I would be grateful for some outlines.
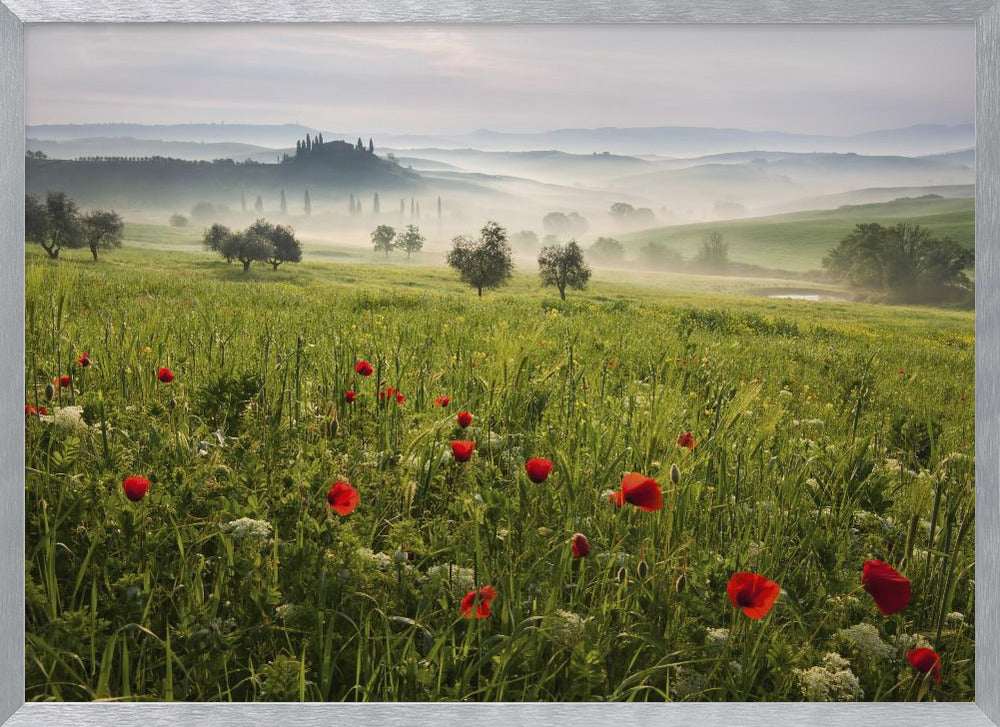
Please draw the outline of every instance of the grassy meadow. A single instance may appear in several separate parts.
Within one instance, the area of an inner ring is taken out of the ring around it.
[[[974,698],[974,336],[971,312],[758,298],[740,280],[648,276],[627,284],[606,273],[564,302],[529,270],[480,299],[445,268],[399,264],[314,262],[243,271],[207,255],[157,248],[196,246],[199,233],[131,228],[125,246],[91,263],[87,251],[72,251],[55,263],[29,245],[26,260],[25,403],[48,414],[26,415],[26,700],[626,700],[970,700]],[[886,561],[912,581],[912,601],[899,613],[884,617],[859,581],[868,558]],[[753,621],[731,604],[726,584],[737,571],[754,571],[780,584],[781,594],[766,617]],[[652,513],[610,501],[628,471],[653,477],[662,489],[662,508]],[[906,652],[927,645],[941,655],[941,683],[912,669]],[[462,597],[489,584],[496,593],[488,618],[463,618]],[[327,493],[338,479],[356,487],[361,502],[345,517],[327,505]],[[134,474],[153,482],[143,500],[127,500],[121,483]],[[529,481],[524,462],[547,457],[555,466],[545,482]],[[455,462],[451,440],[474,440],[472,460]],[[589,555],[575,558],[571,541],[580,532],[589,540]],[[372,362],[372,377],[355,372],[358,360]],[[460,409],[474,416],[465,430],[455,420]],[[737,260],[740,240],[722,225]],[[173,370],[172,383],[157,380],[161,366]],[[690,450],[677,444],[687,431],[696,443]],[[388,386],[404,395],[379,400]]]

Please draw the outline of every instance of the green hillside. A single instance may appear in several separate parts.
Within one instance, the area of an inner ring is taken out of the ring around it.
[[[824,255],[858,223],[877,222],[885,224],[906,221],[926,226],[937,234],[950,236],[968,246],[974,245],[974,199],[902,199],[885,203],[845,206],[836,209],[793,213],[775,216],[656,228],[621,236],[622,241],[633,251],[653,241],[666,243],[689,259],[695,255],[705,234],[711,230],[720,230],[729,244],[731,260],[772,268],[799,271],[819,268]]]

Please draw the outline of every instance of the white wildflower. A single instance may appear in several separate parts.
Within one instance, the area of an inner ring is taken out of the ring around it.
[[[810,701],[855,701],[864,698],[864,692],[857,677],[850,669],[849,662],[838,654],[832,652],[825,655],[822,665],[812,667],[808,669],[796,669],[795,673],[803,696]]]
[[[472,569],[450,564],[443,564],[430,567],[427,571],[427,576],[431,581],[440,585],[445,585],[452,584],[457,590],[467,591],[475,588],[475,573]]]
[[[262,541],[268,539],[272,530],[271,524],[267,521],[248,518],[245,517],[220,525],[220,529],[231,536],[233,540],[242,541]]]
[[[591,618],[585,618],[572,612],[560,609],[556,611],[554,615],[550,617],[553,623],[553,632],[561,643],[565,646],[571,646],[581,641],[585,635],[586,625]]]
[[[381,552],[376,553],[372,549],[365,547],[359,547],[357,551],[358,556],[364,561],[373,566],[380,569],[388,569],[393,565],[394,561],[393,556],[387,553]]]
[[[842,636],[851,641],[864,657],[875,660],[891,658],[894,652],[893,648],[882,640],[878,631],[873,625],[863,622],[839,631]]]
[[[710,628],[706,630],[706,643],[716,650],[721,652],[728,642],[730,635],[729,629],[723,628]]]

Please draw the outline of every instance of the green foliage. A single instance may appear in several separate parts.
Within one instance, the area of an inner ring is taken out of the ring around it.
[[[394,239],[393,246],[399,249],[406,250],[408,260],[412,253],[422,250],[425,240],[418,227],[414,225],[408,225],[405,230],[397,233]]]
[[[822,265],[838,279],[844,280],[853,286],[884,293],[892,302],[952,302],[964,299],[971,302],[972,283],[966,272],[974,263],[974,250],[959,245],[950,238],[938,238],[922,226],[905,223],[884,227],[876,223],[858,224],[854,231],[842,240],[837,248],[830,250]]]
[[[729,247],[720,231],[712,230],[705,235],[698,253],[693,262],[696,267],[709,272],[723,272],[729,267]]]
[[[588,250],[589,254],[595,259],[604,262],[620,262],[624,260],[625,252],[624,246],[619,240],[609,237],[599,237]]]
[[[384,253],[387,260],[389,254],[396,246],[397,233],[394,228],[388,225],[380,225],[370,234],[374,251]],[[353,195],[350,202],[353,210]]]

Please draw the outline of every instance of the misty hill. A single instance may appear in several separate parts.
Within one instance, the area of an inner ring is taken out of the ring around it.
[[[167,141],[151,139],[138,139],[131,137],[93,137],[80,139],[50,140],[31,138],[26,139],[26,148],[30,151],[41,151],[50,158],[75,159],[82,157],[146,157],[157,156],[196,161],[210,161],[218,159],[231,159],[235,161],[251,160],[265,162],[279,161],[283,153],[292,153],[292,148],[276,150],[263,146],[233,142],[207,142]]]
[[[405,154],[435,163],[445,163],[458,170],[525,177],[546,181],[573,184],[591,184],[614,177],[638,172],[649,167],[649,162],[632,156],[608,154],[572,154],[555,150],[513,151],[493,152],[470,148],[462,149],[417,148],[406,150]],[[403,152],[396,150],[395,154],[403,156]]]
[[[971,167],[975,167],[975,149],[971,148],[955,151],[936,154],[926,155],[923,158],[949,162],[963,165]]]
[[[315,135],[318,130],[297,124],[270,125],[262,124],[151,124],[106,123],[102,124],[77,124],[29,125],[26,136],[40,140],[55,141],[77,140],[93,138],[124,137],[135,139],[208,143],[217,142],[232,142],[276,148],[281,147],[293,147],[296,141],[308,134]],[[340,135],[339,138],[355,138],[358,134]],[[334,134],[326,134],[331,138],[339,136]]]
[[[865,188],[827,195],[806,198],[764,209],[763,212],[768,214],[823,209],[832,209],[848,205],[860,205],[889,202],[903,198],[973,198],[975,193],[975,184],[947,185],[916,187],[895,187]]]
[[[342,141],[324,143],[322,151],[315,151],[274,164],[238,163],[228,160],[213,162],[197,162],[165,158],[118,158],[76,161],[26,158],[26,188],[28,193],[44,193],[51,190],[64,190],[85,206],[109,206],[121,209],[187,209],[202,200],[238,209],[243,195],[251,206],[259,194],[267,206],[272,207],[283,189],[291,207],[302,208],[306,189],[316,203],[322,195],[338,197],[363,194],[421,190],[425,184],[418,174]]]
[[[937,234],[950,236],[959,242],[970,247],[974,245],[974,199],[901,199],[885,203],[842,207],[832,210],[818,210],[765,217],[656,228],[619,237],[633,253],[650,242],[664,243],[690,260],[696,254],[705,235],[712,230],[720,230],[729,246],[730,260],[770,268],[797,271],[820,269],[823,256],[860,222],[876,222],[884,224],[906,221],[923,225]]]
[[[585,154],[606,152],[622,155],[651,154],[687,156],[756,149],[780,149],[803,152],[853,152],[869,154],[922,155],[970,148],[975,145],[974,125],[970,123],[952,126],[922,125],[843,136],[819,135],[723,128],[670,126],[635,128],[560,129],[535,133],[513,133],[484,130],[461,134],[377,134],[382,145],[397,148],[472,148],[490,151],[514,151],[528,149],[553,149],[569,153]],[[315,134],[317,130],[296,124],[278,125],[214,124],[145,125],[138,124],[80,124],[76,125],[34,125],[27,127],[27,136],[44,140],[60,140],[115,136],[170,141],[217,142],[226,141],[274,147],[288,147],[307,133]],[[322,131],[329,138],[367,138],[371,133]]]

